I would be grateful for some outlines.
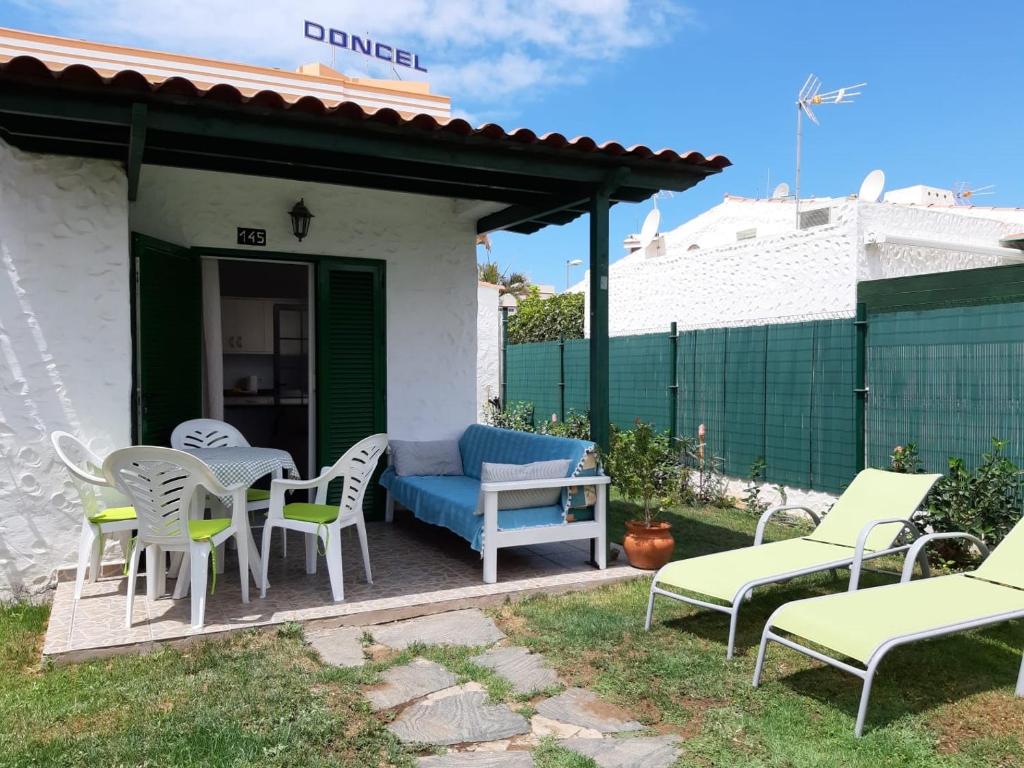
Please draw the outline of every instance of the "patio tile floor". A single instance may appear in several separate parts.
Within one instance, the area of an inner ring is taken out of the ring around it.
[[[305,575],[302,538],[290,533],[288,559],[281,557],[279,534],[275,533],[266,599],[260,599],[258,589],[250,582],[250,604],[241,603],[237,562],[233,551],[226,554],[225,572],[218,576],[215,594],[207,598],[206,626],[199,631],[190,629],[190,600],[171,600],[175,580],[167,579],[167,596],[151,601],[145,597],[145,577],[139,578],[132,628],[124,628],[126,577],[104,576],[93,584],[86,584],[81,601],[73,601],[73,581],[61,581],[56,589],[43,654],[56,661],[73,661],[120,652],[146,650],[155,644],[257,626],[297,621],[321,625],[370,624],[490,603],[534,592],[585,588],[644,574],[618,560],[602,572],[588,565],[589,549],[585,541],[506,549],[499,551],[498,584],[483,584],[481,559],[464,541],[445,530],[417,522],[406,514],[397,513],[395,524],[368,523],[369,544],[374,584],[365,584],[354,528],[343,530],[345,602],[333,603],[325,565],[320,557],[317,575]]]

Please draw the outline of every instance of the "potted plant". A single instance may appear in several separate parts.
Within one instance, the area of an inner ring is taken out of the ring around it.
[[[639,569],[654,570],[667,563],[672,556],[675,544],[670,524],[656,519],[663,509],[681,500],[686,474],[679,452],[675,450],[668,435],[655,432],[652,425],[637,419],[633,429],[626,431],[613,430],[611,437],[611,449],[604,458],[604,465],[614,485],[625,499],[641,507],[643,515],[642,519],[627,520],[623,544],[630,564]]]

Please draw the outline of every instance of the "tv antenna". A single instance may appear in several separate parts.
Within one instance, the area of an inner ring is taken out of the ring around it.
[[[796,206],[796,226],[799,230],[801,152],[802,134],[802,119],[805,114],[816,126],[820,124],[812,108],[828,104],[844,104],[851,103],[853,99],[861,94],[860,88],[867,86],[865,82],[821,93],[821,80],[812,73],[808,77],[800,91],[796,102],[797,110],[795,198]]]
[[[771,194],[771,199],[784,199],[789,196],[789,192],[790,192],[788,183],[784,182],[780,182],[774,189]]]
[[[959,181],[954,183],[953,188],[954,203],[959,206],[968,206],[973,204],[973,198],[979,196],[986,196],[994,194],[994,185],[988,185],[976,188],[972,188],[968,182]]]

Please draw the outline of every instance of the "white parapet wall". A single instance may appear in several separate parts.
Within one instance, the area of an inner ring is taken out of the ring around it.
[[[57,567],[73,560],[82,519],[75,491],[66,472],[57,464],[48,439],[52,429],[65,429],[87,437],[90,446],[101,454],[130,442],[131,330],[129,283],[129,245],[127,183],[120,163],[24,153],[0,142],[0,402],[0,598],[35,593],[48,586]]]

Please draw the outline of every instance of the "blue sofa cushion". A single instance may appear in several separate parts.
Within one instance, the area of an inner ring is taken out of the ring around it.
[[[459,440],[459,447],[462,457],[464,476],[480,479],[482,462],[505,464],[524,464],[548,460],[569,459],[570,463],[566,477],[572,476],[582,461],[587,451],[593,448],[592,443],[573,439],[515,431],[476,424],[468,427]]]
[[[382,474],[380,481],[397,501],[414,512],[417,518],[425,522],[445,527],[467,540],[475,551],[482,551],[484,518],[476,513],[481,481],[468,476],[415,476],[399,477],[392,466]],[[498,511],[498,527],[504,530],[546,525],[561,525],[563,521],[563,509],[560,505]]]

